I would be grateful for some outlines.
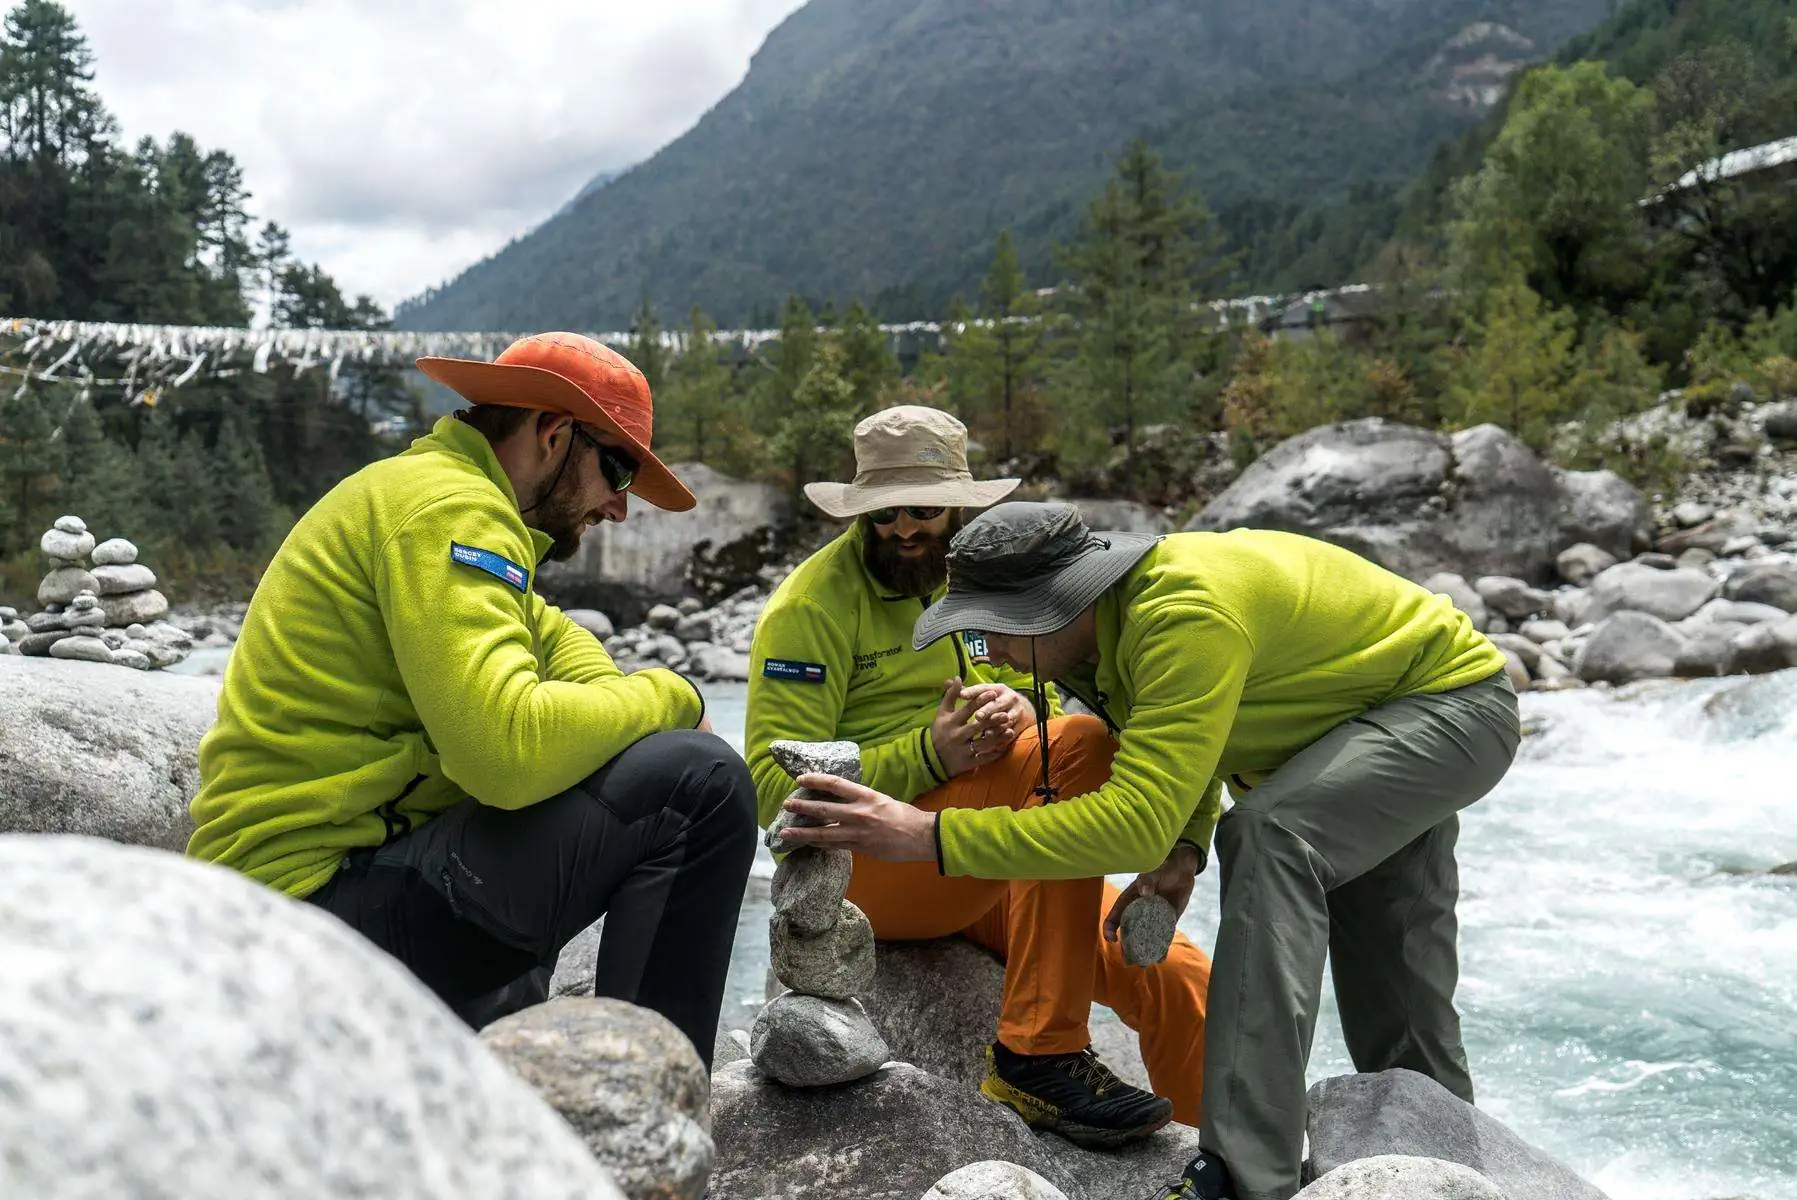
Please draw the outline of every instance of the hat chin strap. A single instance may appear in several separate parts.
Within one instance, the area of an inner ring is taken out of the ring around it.
[[[554,478],[546,489],[540,492],[537,499],[529,506],[520,509],[521,516],[537,509],[555,492],[571,460],[573,451],[578,439],[570,434],[568,449]]]
[[[1041,762],[1041,784],[1033,792],[1047,804],[1058,797],[1058,789],[1052,786],[1050,775],[1050,759],[1048,729],[1048,704],[1045,685],[1037,671],[1036,639],[1033,635],[1030,639],[1030,662]]]

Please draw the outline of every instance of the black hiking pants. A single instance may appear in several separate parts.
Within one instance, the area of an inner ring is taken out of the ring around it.
[[[686,1033],[707,1065],[711,1060],[731,951],[757,831],[755,788],[744,761],[723,740],[709,733],[681,731],[654,734],[636,743],[574,788],[521,810],[500,810],[468,799],[381,847],[354,851],[310,901],[339,917],[400,961],[474,1028],[544,999],[558,953],[576,935],[605,916],[593,992],[658,1011]]]

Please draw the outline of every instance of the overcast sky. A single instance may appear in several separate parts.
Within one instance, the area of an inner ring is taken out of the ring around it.
[[[65,0],[75,14],[96,55],[96,86],[128,140],[186,130],[207,149],[227,149],[243,167],[255,216],[289,228],[297,255],[322,264],[348,293],[368,292],[386,306],[446,279],[552,214],[594,174],[635,164],[685,130],[740,80],[761,40],[800,0]]]

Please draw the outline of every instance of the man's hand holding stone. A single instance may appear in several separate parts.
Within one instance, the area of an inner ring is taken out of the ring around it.
[[[934,861],[936,816],[859,784],[830,775],[806,774],[796,781],[800,787],[837,796],[837,800],[810,799],[794,796],[784,802],[785,809],[829,824],[810,827],[788,827],[782,834],[783,850],[805,845],[848,850],[888,862]]]

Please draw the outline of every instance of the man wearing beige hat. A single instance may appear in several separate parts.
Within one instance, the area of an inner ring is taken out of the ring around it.
[[[823,512],[854,524],[793,572],[771,598],[756,628],[745,739],[763,826],[771,822],[795,784],[768,752],[774,739],[855,741],[867,786],[927,810],[1040,806],[1054,794],[1037,784],[1049,771],[1064,795],[1094,790],[1108,778],[1114,745],[1105,725],[1091,716],[1061,716],[1032,677],[991,664],[978,637],[947,639],[923,650],[912,649],[912,625],[946,583],[946,552],[966,509],[990,507],[1014,491],[1018,479],[975,481],[967,467],[965,427],[947,412],[902,405],[867,417],[854,431],[857,473],[853,482],[808,484],[806,494]],[[908,940],[963,935],[1006,961],[1001,1016],[981,1091],[1037,1124],[1091,1145],[1115,1144],[1153,1131],[1174,1118],[1196,1125],[1202,1084],[1202,1033],[1209,960],[1182,936],[1158,967],[1132,967],[1100,928],[1118,893],[1101,878],[1045,881],[945,878],[937,863],[894,863],[856,854],[848,897],[866,913],[880,938]],[[1094,1000],[1110,1006],[1138,1033],[1152,1083],[1166,1098],[1123,1083],[1092,1053],[1087,1022]]]
[[[671,670],[621,673],[597,640],[534,593],[538,561],[572,555],[588,525],[625,519],[630,492],[663,509],[690,510],[695,498],[650,451],[652,400],[642,373],[612,350],[583,336],[555,333],[519,339],[494,362],[426,358],[418,366],[470,403],[400,455],[366,467],[337,486],[297,523],[260,582],[224,679],[216,725],[203,741],[190,854],[234,869],[334,914],[402,962],[472,1026],[543,998],[549,972],[567,941],[605,915],[593,990],[662,1012],[710,1059],[739,905],[754,849],[753,786],[742,761],[706,724],[699,690]]]

